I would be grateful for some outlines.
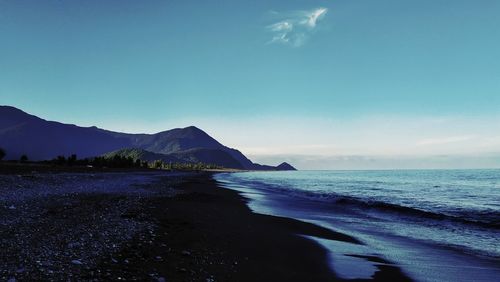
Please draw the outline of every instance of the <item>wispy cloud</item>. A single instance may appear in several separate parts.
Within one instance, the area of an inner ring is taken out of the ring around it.
[[[327,13],[327,9],[325,8],[318,8],[307,14],[307,20],[303,21],[302,23],[312,28],[314,28],[319,20]]]
[[[417,144],[418,146],[435,145],[441,145],[466,141],[468,141],[475,138],[475,136],[470,135],[467,135],[463,136],[453,136],[437,138],[431,138],[420,140]]]
[[[288,45],[296,47],[302,46],[310,35],[314,31],[318,24],[324,17],[329,9],[326,8],[318,8],[311,10],[302,10],[283,13],[273,12],[274,16],[280,19],[276,22],[267,26],[267,28],[273,35],[273,36],[269,43],[275,43]]]

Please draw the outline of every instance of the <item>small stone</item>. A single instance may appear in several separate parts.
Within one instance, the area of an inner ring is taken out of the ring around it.
[[[74,248],[79,246],[79,243],[77,242],[72,242],[68,243],[67,247],[70,248]]]
[[[164,277],[160,277],[156,280],[159,282],[166,282],[166,279]]]
[[[83,264],[80,260],[74,259],[76,260],[72,260],[71,263],[77,265],[83,265]]]
[[[14,210],[17,208],[13,205],[12,205],[8,207],[10,210]],[[14,277],[14,279],[15,279],[15,278]]]
[[[18,269],[17,268],[16,273],[21,273],[25,272],[25,268],[23,267],[22,267]]]
[[[191,252],[184,250],[183,252],[182,250],[182,255],[189,256],[191,255]]]
[[[13,277],[11,278],[10,278],[6,281],[9,282],[16,282],[17,280]]]

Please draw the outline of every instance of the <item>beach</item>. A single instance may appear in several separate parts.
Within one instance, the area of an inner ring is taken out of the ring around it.
[[[500,282],[500,0],[472,1],[367,1],[33,1],[0,0],[1,67],[0,90],[0,282],[34,281],[305,282],[339,281]]]
[[[312,238],[361,246],[358,239],[317,225],[288,218],[253,213],[247,205],[247,200],[238,192],[223,188],[213,178],[213,172],[158,172],[154,171],[98,172],[22,172],[18,174],[11,170],[0,175],[0,213],[1,217],[0,242],[0,279],[9,281],[58,280],[91,280],[202,281],[340,281],[331,266],[327,249]],[[405,281],[410,280],[398,267],[380,258],[369,257],[378,267],[371,280],[380,281]]]
[[[252,211],[263,214],[286,217],[312,223],[356,238],[364,244],[334,241],[308,236],[328,250],[328,257],[331,267],[338,276],[345,279],[370,279],[379,268],[381,260],[397,265],[403,272],[415,281],[496,281],[500,274],[500,239],[498,235],[498,184],[498,170],[484,170],[391,170],[369,171],[309,171],[287,172],[251,172],[214,175],[221,185],[238,191],[248,199],[248,205]]]

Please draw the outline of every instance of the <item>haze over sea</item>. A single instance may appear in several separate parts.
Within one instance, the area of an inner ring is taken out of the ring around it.
[[[308,171],[286,172],[250,172],[219,175],[218,179],[228,187],[242,191],[251,199],[250,205],[255,211],[268,214],[285,215],[314,222],[353,235],[380,252],[386,258],[409,262],[411,263],[402,267],[410,273],[416,273],[414,279],[428,281],[452,281],[460,277],[473,279],[482,278],[488,280],[500,273],[500,235],[500,169],[484,169],[482,170],[390,170],[368,171]],[[457,271],[458,266],[469,267],[467,271]],[[410,249],[422,251],[408,254]],[[352,246],[346,252],[353,252]]]

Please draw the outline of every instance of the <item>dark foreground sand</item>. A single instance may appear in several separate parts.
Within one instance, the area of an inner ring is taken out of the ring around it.
[[[130,172],[123,173],[70,173],[54,174],[46,173],[16,175],[12,173],[0,176],[0,280],[22,281],[45,280],[128,280],[155,281],[339,281],[328,265],[326,251],[316,243],[299,235],[304,235],[356,243],[356,239],[315,225],[295,220],[252,213],[246,205],[244,198],[234,191],[220,188],[209,173],[184,173]],[[381,262],[379,270],[373,278],[377,281],[409,281],[396,266]]]

